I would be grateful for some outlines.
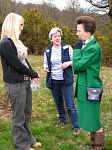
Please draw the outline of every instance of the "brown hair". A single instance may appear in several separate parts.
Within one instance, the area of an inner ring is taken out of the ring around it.
[[[76,19],[77,26],[79,24],[83,24],[85,32],[90,32],[91,34],[95,34],[94,33],[96,30],[95,20],[91,17],[89,16],[81,16],[77,18]]]

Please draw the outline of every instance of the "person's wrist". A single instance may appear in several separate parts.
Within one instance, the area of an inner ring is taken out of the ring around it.
[[[69,64],[70,67],[72,65],[72,61],[70,61]]]

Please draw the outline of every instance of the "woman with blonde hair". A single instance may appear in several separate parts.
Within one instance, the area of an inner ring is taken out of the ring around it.
[[[15,13],[9,13],[6,17],[3,23],[2,28],[1,39],[0,46],[0,50],[1,60],[3,71],[3,81],[5,82],[5,86],[7,91],[11,106],[12,110],[12,134],[14,142],[15,147],[19,150],[35,150],[32,148],[36,148],[41,146],[41,143],[36,141],[35,137],[32,135],[29,129],[29,121],[31,117],[32,107],[32,94],[30,86],[30,82],[31,78],[34,82],[38,82],[39,76],[37,72],[32,69],[26,58],[27,56],[27,47],[19,40],[19,36],[21,33],[23,29],[24,25],[24,18],[21,16]]]

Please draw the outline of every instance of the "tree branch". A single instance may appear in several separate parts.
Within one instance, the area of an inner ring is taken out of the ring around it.
[[[103,3],[100,3],[104,1],[98,2],[94,2],[94,0],[85,0],[88,2],[92,5],[98,8],[105,8],[109,7],[109,4],[102,4]],[[108,1],[106,2],[108,3]]]

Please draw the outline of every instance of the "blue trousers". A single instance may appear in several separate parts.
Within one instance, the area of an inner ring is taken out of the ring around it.
[[[66,121],[66,111],[67,111],[73,128],[74,129],[76,130],[80,128],[78,123],[78,119],[77,110],[75,106],[74,99],[74,88],[73,84],[67,85],[65,85],[63,80],[59,81],[61,80],[52,80],[52,85],[53,85],[51,90],[52,94],[53,97],[58,111],[59,115],[60,122],[65,123]]]

